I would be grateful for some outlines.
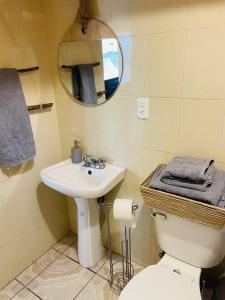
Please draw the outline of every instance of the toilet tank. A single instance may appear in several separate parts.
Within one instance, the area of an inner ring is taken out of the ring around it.
[[[167,213],[156,211],[154,210],[153,214],[155,221],[157,238],[160,246],[166,253],[174,257],[199,268],[210,268],[220,264],[225,255],[225,227],[223,230],[219,230],[190,221]]]

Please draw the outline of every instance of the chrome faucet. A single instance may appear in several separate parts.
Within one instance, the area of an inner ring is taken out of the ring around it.
[[[82,157],[82,161],[84,162],[83,166],[86,167],[98,169],[104,169],[105,167],[105,163],[106,161],[101,158],[95,158],[89,155],[85,155]]]

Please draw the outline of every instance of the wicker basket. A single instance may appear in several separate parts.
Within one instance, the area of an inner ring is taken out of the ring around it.
[[[145,204],[150,207],[156,209],[190,220],[204,225],[212,227],[219,230],[225,226],[225,209],[210,205],[183,197],[153,189],[148,187],[150,181],[155,171],[156,171],[163,166],[161,164],[140,186],[140,188]]]

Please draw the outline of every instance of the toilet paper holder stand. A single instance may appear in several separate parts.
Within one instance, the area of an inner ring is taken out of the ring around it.
[[[109,270],[110,284],[111,288],[115,294],[119,295],[124,288],[127,284],[132,278],[134,274],[134,268],[132,264],[131,257],[132,250],[131,235],[131,226],[125,226],[124,231],[124,238],[121,242],[121,259],[114,261],[113,260],[111,234],[110,224],[109,217],[109,209],[113,207],[113,203],[105,203],[103,199],[98,199],[98,203],[106,209],[107,231],[108,238],[109,260],[110,269]],[[132,205],[132,213],[135,214],[135,212],[138,208],[138,205]]]

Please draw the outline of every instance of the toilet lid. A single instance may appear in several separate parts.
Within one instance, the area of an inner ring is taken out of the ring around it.
[[[128,284],[122,292],[119,298],[119,300],[171,300],[200,300],[201,298],[200,291],[198,283],[191,278],[183,275],[178,274],[170,270],[165,267],[158,265],[148,267],[134,277]]]

